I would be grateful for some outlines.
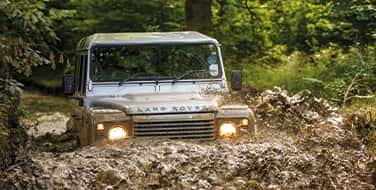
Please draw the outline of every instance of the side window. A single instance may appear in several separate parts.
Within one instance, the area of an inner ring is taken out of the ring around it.
[[[80,57],[78,56],[76,56],[75,73],[74,75],[75,79],[75,94],[78,95],[80,91],[81,77],[81,64]]]
[[[86,86],[87,72],[87,55],[82,55],[80,56],[81,64],[81,75],[82,79],[81,82],[81,86],[80,93],[84,95],[85,93]]]

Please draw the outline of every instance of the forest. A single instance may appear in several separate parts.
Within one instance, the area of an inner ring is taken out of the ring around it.
[[[2,0],[1,5],[1,29],[2,75],[4,79],[13,78],[45,88],[58,89],[61,84],[62,73],[68,71],[76,43],[83,37],[94,33],[117,32],[175,31],[190,30],[199,31],[214,37],[222,44],[224,62],[229,70],[240,67],[246,76],[245,85],[257,88],[268,88],[277,85],[294,92],[304,89],[309,89],[319,96],[327,98],[342,104],[354,96],[364,96],[371,95],[375,88],[375,2],[371,0],[362,0],[344,1],[338,0],[281,1],[277,0],[263,1],[239,0],[171,1],[167,0],[139,1],[104,1],[100,0],[66,1],[18,1]],[[12,47],[18,47],[16,52]]]
[[[376,0],[371,0],[0,0],[0,169],[4,169],[19,162],[18,153],[25,150],[30,140],[22,120],[33,112],[25,109],[23,97],[27,96],[29,91],[33,91],[56,98],[62,98],[62,79],[64,74],[73,72],[76,45],[81,38],[96,33],[197,31],[217,39],[221,45],[222,54],[227,78],[230,78],[232,70],[241,70],[243,75],[243,89],[248,93],[257,91],[257,98],[250,98],[250,107],[262,110],[255,113],[268,115],[269,111],[254,102],[260,97],[266,95],[258,92],[269,92],[268,89],[278,89],[276,94],[270,93],[268,99],[276,98],[276,102],[269,101],[277,109],[290,104],[285,101],[283,93],[287,93],[289,97],[308,90],[314,98],[326,100],[330,105],[339,109],[339,114],[344,115],[346,122],[353,122],[351,129],[356,131],[356,137],[362,145],[357,146],[346,136],[344,141],[358,147],[365,145],[365,154],[369,164],[361,175],[369,175],[364,183],[376,184],[375,159],[376,149]],[[265,182],[263,178],[248,177],[247,188],[260,189],[274,189],[269,187],[272,182]],[[322,184],[315,186],[301,186],[311,189],[336,189],[333,184]],[[345,181],[332,182],[340,184],[338,189],[352,189],[356,183],[345,186]],[[316,108],[316,99],[307,102],[316,110],[329,108]],[[298,189],[298,186],[286,186],[285,182],[280,188]],[[0,187],[8,187],[6,182],[0,180]],[[32,187],[46,189],[51,188],[42,185]],[[170,183],[160,181],[162,187]],[[272,155],[268,148],[263,153]],[[197,186],[206,189],[213,186]],[[361,187],[372,189],[371,185]],[[279,117],[290,117],[294,117],[277,115]],[[295,129],[300,132],[305,129]],[[295,126],[299,124],[288,123]],[[65,183],[55,182],[60,185]]]

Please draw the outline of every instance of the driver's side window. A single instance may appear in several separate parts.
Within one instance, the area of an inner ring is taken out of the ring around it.
[[[79,96],[82,95],[84,95],[86,86],[87,71],[86,73],[87,67],[87,56],[85,55],[77,55],[75,59],[76,63],[75,70],[75,94]]]

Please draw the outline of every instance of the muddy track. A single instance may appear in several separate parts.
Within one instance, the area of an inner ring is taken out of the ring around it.
[[[246,135],[234,141],[222,140],[207,142],[202,142],[163,140],[134,140],[101,146],[86,147],[62,153],[58,153],[41,148],[35,148],[19,158],[20,162],[0,174],[0,189],[375,189],[375,162],[367,153],[356,132],[350,127],[344,124],[344,119],[324,101],[313,97],[306,92],[291,96],[279,89],[275,89],[261,93],[255,97],[243,97],[255,111],[258,121],[259,129],[257,138],[252,138]]]

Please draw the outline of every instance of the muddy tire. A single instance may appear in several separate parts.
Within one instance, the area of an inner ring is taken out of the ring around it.
[[[253,125],[249,125],[248,130],[251,136],[252,139],[257,138],[257,125],[255,124],[251,124]]]
[[[88,136],[89,135],[88,132],[87,128],[84,126],[82,127],[80,127],[78,135],[79,146],[81,147],[89,145],[90,143]]]
[[[257,138],[257,123],[255,115],[253,111],[251,109],[250,114],[250,115],[248,119],[249,119],[249,124],[248,129],[250,134],[252,138]]]

